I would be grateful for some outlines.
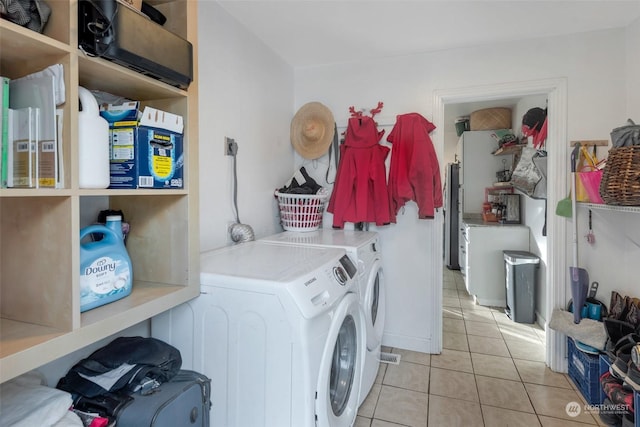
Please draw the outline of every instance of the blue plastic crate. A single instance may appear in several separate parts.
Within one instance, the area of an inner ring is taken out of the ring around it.
[[[600,373],[599,358],[597,355],[589,355],[577,349],[572,338],[567,338],[568,352],[568,370],[569,376],[573,381],[581,392],[588,403],[592,405],[601,404],[600,397],[601,388],[599,380],[599,371]]]
[[[611,363],[608,356],[605,354],[600,353],[599,358],[599,376],[601,376],[605,373],[609,371],[609,366],[610,368]],[[600,389],[600,402],[598,403],[604,403],[604,399],[606,398],[606,393],[605,395],[604,391],[601,386]]]

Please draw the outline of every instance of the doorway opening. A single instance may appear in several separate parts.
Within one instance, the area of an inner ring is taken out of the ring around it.
[[[546,148],[549,155],[547,175],[547,211],[546,215],[547,233],[547,257],[548,263],[545,276],[546,290],[545,304],[547,313],[551,313],[554,307],[564,306],[566,300],[567,250],[566,219],[555,215],[555,207],[558,201],[565,197],[568,179],[567,166],[568,155],[567,132],[567,82],[564,78],[519,82],[452,89],[438,90],[434,91],[433,120],[436,127],[432,137],[439,159],[444,158],[444,129],[453,124],[445,122],[445,106],[455,104],[474,102],[486,102],[530,96],[545,95],[547,99],[548,113],[548,132]],[[567,368],[566,353],[566,343],[562,336],[546,327],[546,363],[553,371],[566,372]],[[442,343],[442,327],[439,327],[439,343]],[[437,310],[440,315],[440,326],[442,315],[442,306]],[[443,248],[443,242],[439,241],[437,247]]]

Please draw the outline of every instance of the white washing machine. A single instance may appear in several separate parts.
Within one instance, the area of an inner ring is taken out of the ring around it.
[[[211,426],[250,427],[334,427],[351,426],[355,421],[359,401],[361,366],[365,346],[364,320],[357,295],[357,284],[352,275],[355,267],[342,249],[283,246],[262,242],[249,242],[201,254],[201,296],[152,319],[152,335],[174,345],[181,351],[184,368],[202,372],[212,379]]]
[[[367,350],[363,367],[360,399],[359,404],[363,402],[372,388],[379,368],[382,338],[384,330],[385,316],[385,294],[378,234],[374,232],[346,230],[321,229],[313,232],[294,232],[286,231],[261,239],[262,241],[288,245],[302,246],[340,248],[346,251],[358,268],[358,282],[359,296],[365,319]]]

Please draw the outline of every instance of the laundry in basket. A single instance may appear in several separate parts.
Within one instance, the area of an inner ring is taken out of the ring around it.
[[[276,190],[275,195],[278,201],[281,224],[286,231],[313,231],[318,229],[321,224],[328,192],[313,179],[309,176],[304,167],[301,167],[283,188]]]
[[[318,229],[321,223],[327,197],[326,190],[322,189],[320,194],[315,195],[289,194],[277,192],[275,194],[278,200],[281,224],[286,231],[314,231]]]

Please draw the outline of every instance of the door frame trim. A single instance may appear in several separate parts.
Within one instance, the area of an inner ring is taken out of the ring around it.
[[[569,146],[567,135],[568,84],[567,77],[527,81],[503,83],[453,89],[435,90],[433,98],[433,121],[436,127],[432,134],[432,139],[438,156],[441,160],[444,155],[444,132],[440,129],[445,129],[444,110],[446,104],[495,100],[545,94],[548,100],[548,124],[547,149],[549,156],[548,165],[547,196],[547,255],[546,284],[547,290],[545,303],[549,317],[555,307],[566,307],[568,272],[567,219],[555,214],[555,207],[560,199],[566,198],[569,175],[567,171]],[[545,363],[553,370],[559,372],[567,372],[566,343],[565,336],[548,328],[549,319],[545,319],[546,341]],[[438,318],[433,320],[439,327],[432,347],[442,349],[442,266],[440,269],[439,283],[432,307]],[[438,260],[443,260],[441,235],[434,253],[439,254]]]

